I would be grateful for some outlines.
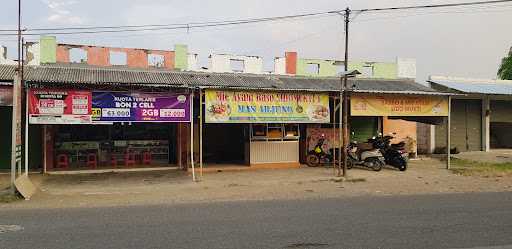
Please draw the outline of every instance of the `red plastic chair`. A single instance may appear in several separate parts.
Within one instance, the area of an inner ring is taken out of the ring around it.
[[[116,157],[115,155],[111,155],[110,162],[111,162],[111,166],[113,167],[117,167],[117,162],[118,162]]]
[[[145,165],[151,165],[152,161],[152,153],[148,151],[146,151],[142,153],[142,163]]]
[[[124,163],[125,167],[134,166],[136,164],[135,155],[133,152],[127,151],[126,150],[124,157]]]
[[[86,165],[89,167],[94,169],[97,168],[98,164],[97,157],[96,153],[89,153],[87,156]]]
[[[65,169],[69,168],[69,158],[67,154],[59,154],[57,157],[57,168],[65,168]]]

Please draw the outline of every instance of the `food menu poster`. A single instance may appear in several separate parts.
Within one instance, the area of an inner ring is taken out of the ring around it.
[[[92,97],[91,91],[83,91],[52,89],[45,89],[39,90],[31,89],[29,92],[29,108],[30,122],[38,124],[84,124],[91,123]]]
[[[356,95],[351,97],[351,115],[354,116],[448,116],[448,97],[444,96],[427,96],[425,95],[421,96],[389,95]]]
[[[265,92],[241,91],[205,90],[205,121],[208,123],[329,123],[330,119],[329,98],[327,94],[317,93]]]
[[[186,94],[172,93],[143,93],[121,92],[98,92],[94,91],[92,95],[92,112],[93,122],[190,122],[190,95]]]

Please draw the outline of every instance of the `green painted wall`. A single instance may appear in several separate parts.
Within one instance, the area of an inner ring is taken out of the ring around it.
[[[40,41],[40,62],[41,64],[50,63],[56,63],[57,46],[56,37],[48,36],[41,36]]]
[[[396,63],[376,62],[369,63],[365,62],[349,62],[349,70],[357,70],[361,72],[362,74],[364,65],[373,65],[373,76],[372,78],[395,79],[397,78],[398,69]],[[359,77],[363,77],[365,76],[361,76]]]
[[[175,69],[183,70],[187,70],[188,68],[188,50],[187,45],[180,44],[176,44],[175,47]]]
[[[305,59],[298,59],[297,62],[297,71],[296,75],[301,76],[311,76],[322,77],[335,76],[337,72],[337,67],[338,66],[334,65],[335,61],[329,60],[306,59]],[[311,73],[307,71],[308,64],[319,64],[319,72],[318,74],[314,73]]]
[[[342,65],[334,65],[335,61],[331,60],[307,59],[297,59],[297,75],[300,76],[323,77],[336,76],[339,70]],[[349,62],[349,70],[353,70],[355,69],[363,73],[363,67],[367,65],[373,65],[373,74],[372,78],[397,79],[397,73],[398,69],[396,63],[376,62],[369,63],[367,62]],[[308,72],[308,64],[319,64],[319,73]],[[363,75],[358,77],[364,77]]]

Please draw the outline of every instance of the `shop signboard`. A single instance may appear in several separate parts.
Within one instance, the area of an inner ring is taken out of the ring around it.
[[[45,89],[39,90],[31,89],[29,92],[29,116],[30,123],[37,124],[88,124],[92,123],[92,117],[91,113],[92,107],[92,95],[91,91],[62,90],[58,89]]]
[[[359,95],[351,96],[351,115],[354,116],[448,116],[448,98],[444,96],[429,96],[424,95],[420,96],[416,95],[389,95],[383,94],[381,95]]]
[[[105,92],[93,92],[92,99],[92,113],[94,122],[185,122],[190,122],[190,97],[188,94],[168,93],[151,93]]]
[[[330,118],[329,99],[328,94],[318,93],[265,92],[241,91],[206,90],[205,95],[206,104],[205,119],[206,123],[330,123]]]
[[[13,104],[13,88],[10,86],[0,86],[0,106],[12,106]]]

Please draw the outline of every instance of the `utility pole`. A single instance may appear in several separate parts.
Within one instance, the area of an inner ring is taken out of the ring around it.
[[[21,82],[19,80],[22,68],[22,62],[21,25],[21,0],[18,0],[18,21],[17,40],[18,44],[17,48],[18,50],[17,67],[14,81],[13,82],[13,90],[12,123],[11,152],[11,188],[11,193],[15,194],[16,190],[15,186],[16,174],[16,167],[18,163],[18,148],[19,132],[20,124],[18,119],[19,111],[19,106],[20,104],[18,100],[21,96],[19,96],[20,92],[19,90]]]
[[[348,134],[348,122],[349,108],[349,104],[348,97],[349,99],[348,84],[348,75],[345,73],[343,77],[343,80],[341,84],[341,92],[343,103],[342,107],[343,111],[342,120],[342,156],[343,162],[342,175],[347,178],[347,166],[348,156],[347,151],[349,135]],[[345,36],[345,47],[344,64],[344,68],[345,72],[348,72],[348,44],[349,26],[350,16],[351,10],[347,7],[344,12]]]

